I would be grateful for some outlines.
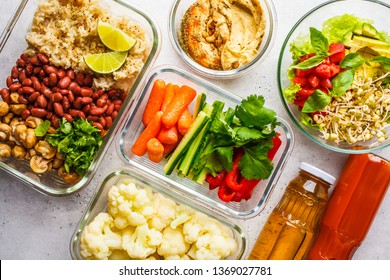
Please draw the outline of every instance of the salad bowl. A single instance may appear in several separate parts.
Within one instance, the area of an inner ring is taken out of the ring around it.
[[[390,146],[389,97],[389,75],[390,39],[389,34],[390,18],[386,16],[390,11],[390,4],[382,2],[367,0],[327,1],[308,12],[296,23],[288,34],[282,46],[279,57],[277,74],[280,97],[286,111],[295,126],[307,137],[316,143],[330,150],[343,153],[354,154],[367,153]]]

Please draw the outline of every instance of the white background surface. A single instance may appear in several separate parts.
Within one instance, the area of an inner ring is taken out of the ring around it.
[[[71,237],[90,200],[91,196],[104,177],[106,168],[110,166],[110,162],[118,160],[115,149],[110,149],[93,179],[86,189],[72,196],[60,198],[45,196],[28,187],[0,170],[0,259],[70,259],[69,245]],[[266,106],[272,108],[292,125],[285,112],[279,99],[276,77],[276,71],[278,55],[284,39],[291,28],[302,15],[323,1],[319,0],[279,0],[274,2],[278,20],[278,24],[275,42],[268,56],[253,72],[235,80],[223,81],[213,81],[220,87],[243,97],[253,93],[265,95],[266,100]],[[348,155],[328,151],[307,139],[294,127],[295,146],[269,202],[263,212],[257,217],[243,222],[248,231],[251,241],[250,246],[259,233],[271,209],[276,205],[289,181],[296,175],[298,163],[304,161],[316,166],[333,175],[337,178]],[[390,192],[384,199],[365,241],[355,254],[353,259],[390,259]],[[168,15],[172,0],[129,0],[128,2],[143,10],[158,22],[162,37],[162,48],[154,66],[165,64],[177,65],[188,70],[178,57],[170,45],[167,29]],[[17,5],[18,1],[6,0],[0,0],[0,31],[2,31]],[[375,153],[390,160],[390,148]],[[0,80],[0,85],[5,83]]]

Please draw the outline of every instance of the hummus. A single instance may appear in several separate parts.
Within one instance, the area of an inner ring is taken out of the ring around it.
[[[265,32],[265,20],[262,9],[258,0],[197,0],[186,12],[181,23],[181,34],[180,43],[185,52],[201,65],[207,68],[218,70],[229,70],[238,68],[251,61],[257,54]]]

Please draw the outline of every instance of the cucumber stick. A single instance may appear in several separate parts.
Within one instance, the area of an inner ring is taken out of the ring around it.
[[[185,154],[195,139],[197,135],[198,135],[205,125],[210,119],[210,118],[204,111],[200,111],[193,123],[187,132],[183,137],[179,144],[175,149],[169,159],[167,163],[164,167],[164,173],[168,175],[172,173],[178,163]]]

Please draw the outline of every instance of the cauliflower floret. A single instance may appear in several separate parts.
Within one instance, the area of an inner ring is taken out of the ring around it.
[[[191,218],[195,212],[196,211],[192,208],[188,206],[183,204],[178,204],[180,205],[176,205],[176,217],[170,224],[170,226],[174,229],[183,224]]]
[[[111,260],[129,260],[131,259],[127,253],[126,251],[122,250],[113,250],[111,254],[108,259]]]
[[[84,258],[93,259],[108,259],[114,249],[121,249],[121,236],[119,233],[113,232],[114,226],[114,221],[112,217],[107,213],[99,213],[89,225],[87,225],[81,235],[80,253]]]
[[[135,226],[143,224],[146,222],[148,216],[152,215],[153,211],[152,204],[152,193],[146,189],[138,188],[134,183],[130,182],[128,183],[123,183],[117,186],[112,186],[108,193],[108,213],[111,214],[114,219],[115,226],[119,229],[123,229],[129,226]]]
[[[192,218],[183,224],[183,233],[187,242],[193,244],[187,254],[192,258],[197,260],[204,259],[211,259],[216,260],[225,258],[234,253],[237,249],[237,244],[231,231],[225,226],[216,220],[200,212],[196,212],[192,217]]]
[[[134,228],[132,227],[127,228],[123,231],[122,240],[122,248],[127,251],[130,257],[134,259],[145,259],[150,255],[156,252],[157,247],[161,244],[162,240],[162,233],[154,229],[149,229],[148,224],[145,223]]]
[[[159,193],[155,193],[153,197],[153,199],[154,215],[148,220],[149,226],[159,231],[161,231],[170,224],[172,220],[176,217],[176,203],[172,200]]]
[[[169,258],[173,258],[180,259],[180,256],[184,255],[190,248],[190,244],[185,241],[183,233],[181,227],[174,229],[168,226],[163,231],[162,241],[157,250],[157,253],[162,256],[166,259]]]

